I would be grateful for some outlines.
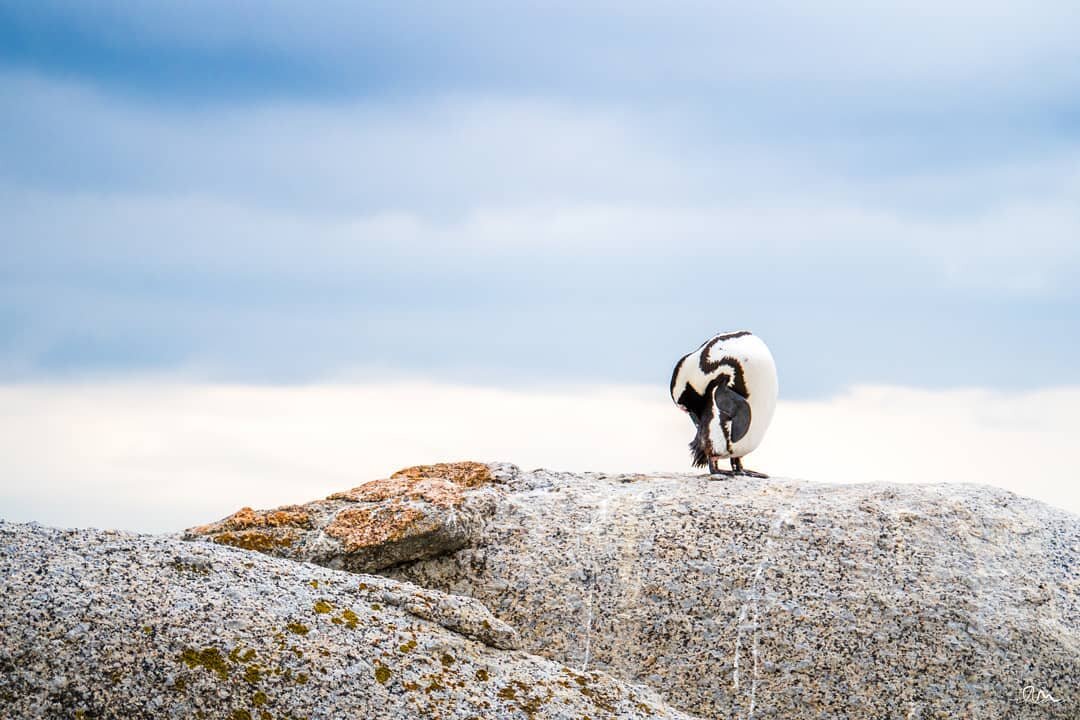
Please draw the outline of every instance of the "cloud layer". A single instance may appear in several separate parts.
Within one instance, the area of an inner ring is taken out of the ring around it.
[[[5,59],[150,92],[155,84],[188,95],[300,92],[377,95],[519,89],[535,94],[683,97],[692,92],[721,103],[725,96],[793,98],[815,110],[813,101],[849,97],[853,87],[871,94],[882,107],[907,107],[909,96],[932,96],[954,107],[974,92],[993,98],[1038,99],[1077,87],[1067,67],[1078,58],[1074,39],[1080,24],[1069,1],[1045,0],[1033,3],[917,0],[900,5],[876,6],[845,0],[806,4],[783,0],[749,4],[679,1],[658,6],[639,2],[550,3],[463,1],[441,10],[420,2],[368,5],[334,1],[303,9],[287,2],[168,2],[151,4],[114,0],[85,6],[53,1],[0,4]]]
[[[379,378],[391,369],[483,384],[564,381],[663,382],[673,359],[716,331],[748,326],[766,338],[781,358],[787,390],[796,396],[823,396],[860,381],[944,387],[960,384],[998,386],[1003,366],[1023,369],[1008,376],[1009,388],[1032,388],[1075,381],[1080,361],[1080,243],[1078,152],[1000,159],[990,166],[954,166],[932,173],[883,172],[869,178],[823,146],[726,140],[722,132],[686,136],[643,111],[542,99],[457,97],[396,104],[290,102],[177,111],[31,75],[0,75],[7,113],[0,195],[6,232],[0,298],[0,372],[9,379],[181,369],[214,379],[309,380],[360,373]]]
[[[908,3],[880,9],[853,2],[676,3],[455,3],[452,12],[413,2],[376,6],[335,2],[301,10],[287,3],[0,2],[0,382],[169,372],[221,382],[307,382],[402,375],[506,387],[583,382],[662,385],[673,360],[716,331],[748,327],[767,339],[779,359],[787,397],[824,398],[857,384],[1025,389],[1080,384],[1080,49],[1080,19],[1069,2]]]

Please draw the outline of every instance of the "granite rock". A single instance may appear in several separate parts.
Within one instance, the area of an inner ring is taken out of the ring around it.
[[[523,648],[582,671],[596,669],[658,690],[673,706],[707,718],[1064,718],[1080,718],[1080,518],[1000,489],[967,484],[833,485],[778,479],[712,479],[702,475],[523,472],[511,465],[493,464],[489,483],[463,489],[460,503],[482,508],[461,544],[403,562],[392,548],[386,561],[366,560],[391,577],[478,600],[519,631]],[[348,568],[348,552],[339,556],[293,554],[300,558]],[[390,491],[369,502],[370,508],[399,501]]]
[[[217,543],[359,572],[370,572],[407,561],[443,554],[464,547],[476,539],[486,517],[493,511],[496,494],[491,486],[499,481],[487,465],[471,462],[411,467],[391,475],[301,506],[292,505],[268,511],[256,511],[246,506],[223,520],[187,530],[186,538],[207,538]]]
[[[309,560],[331,568],[370,573],[402,562],[445,554],[470,544],[495,506],[496,492],[490,487],[499,481],[486,464],[471,462],[411,466],[392,475],[305,505],[290,505],[270,511],[255,511],[246,506],[221,521],[188,530],[187,539],[206,538],[216,543],[301,560]]]
[[[90,530],[63,530],[0,521],[0,718],[45,718],[203,718],[249,720],[301,718],[472,719],[653,718],[690,719],[667,706],[654,692],[617,681],[596,671],[581,671],[511,648],[518,642],[514,631],[473,599],[453,596],[392,579],[355,574],[257,554],[216,544],[195,544],[172,538]]]

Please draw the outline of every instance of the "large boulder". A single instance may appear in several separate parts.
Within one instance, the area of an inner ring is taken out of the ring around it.
[[[493,513],[501,474],[483,463],[466,462],[407,468],[392,475],[302,506],[292,505],[260,512],[246,507],[222,520],[187,530],[187,538],[209,537],[217,543],[358,572],[370,572],[404,562],[445,554],[478,541],[485,520]]]
[[[417,507],[411,476],[451,485],[467,465],[430,466],[366,485],[304,507],[311,520],[286,550],[271,543],[264,550],[341,567],[364,567],[429,588],[475,598],[519,631],[523,648],[580,670],[595,669],[658,689],[672,705],[703,717],[864,718],[868,717],[941,718],[963,717],[1080,718],[1080,518],[999,489],[966,484],[830,485],[779,479],[716,479],[678,474],[628,475],[522,472],[510,465],[489,465],[483,483],[459,487],[458,506],[470,509],[463,521],[452,512],[426,512],[426,537],[453,537],[452,541],[417,552],[401,551],[408,533],[386,532],[386,540],[328,551],[324,529],[349,516],[397,518],[403,507]],[[221,524],[193,530],[188,537],[228,543],[235,540]]]
[[[186,543],[178,539],[88,530],[59,530],[0,522],[0,718],[108,719],[151,718],[254,720],[369,718],[412,720],[416,718],[519,718],[689,718],[665,705],[653,692],[611,679],[599,672],[577,670],[511,648],[519,642],[513,630],[472,599],[452,596],[386,578],[360,575],[260,555],[219,545]]]

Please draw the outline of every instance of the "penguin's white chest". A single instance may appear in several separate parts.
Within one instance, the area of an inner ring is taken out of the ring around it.
[[[774,360],[767,347],[758,337],[750,336],[756,343],[744,343],[748,346],[757,345],[751,351],[740,356],[743,366],[747,394],[746,398],[751,410],[751,417],[748,432],[740,439],[731,443],[729,456],[738,458],[750,453],[760,445],[770,424],[774,414],[778,397],[778,379]]]

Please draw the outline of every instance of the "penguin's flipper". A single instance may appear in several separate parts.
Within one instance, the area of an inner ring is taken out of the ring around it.
[[[750,406],[746,399],[727,386],[718,386],[715,392],[715,402],[719,418],[724,422],[731,421],[731,433],[730,442],[735,443],[742,439],[749,430],[751,419],[751,411]]]

